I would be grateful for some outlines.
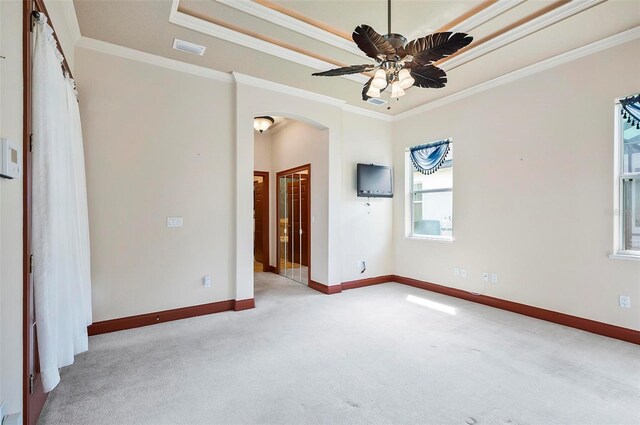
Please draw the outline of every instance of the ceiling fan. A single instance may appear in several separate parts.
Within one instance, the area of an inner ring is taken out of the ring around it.
[[[352,37],[357,46],[369,57],[375,60],[376,64],[355,65],[333,69],[322,72],[313,73],[312,76],[337,76],[375,71],[374,75],[365,84],[362,93],[363,100],[380,97],[382,93],[391,85],[391,98],[398,98],[405,95],[405,90],[412,86],[427,88],[443,88],[447,82],[446,72],[432,63],[451,55],[470,44],[474,38],[465,33],[439,32],[407,42],[406,37],[391,32],[391,0],[388,0],[388,31],[387,35],[381,35],[368,25],[361,25],[355,28]]]

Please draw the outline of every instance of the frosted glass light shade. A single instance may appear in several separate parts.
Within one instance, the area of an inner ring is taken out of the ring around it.
[[[376,88],[371,85],[369,88],[369,89],[366,94],[368,96],[374,98],[379,98],[380,96],[380,90]]]
[[[399,82],[402,89],[406,89],[412,86],[415,82],[414,78],[410,75],[410,71],[407,69],[403,69],[399,72],[398,76]]]
[[[405,95],[405,93],[403,89],[398,81],[396,81],[392,83],[391,88],[391,98],[398,98]]]
[[[274,118],[266,116],[261,116],[263,117],[255,117],[254,120],[254,128],[255,130],[260,132],[261,133],[271,127],[271,126],[274,122]]]
[[[375,72],[374,77],[374,78],[371,83],[371,87],[380,90],[386,87],[387,85],[387,80],[386,73],[384,70],[380,69]]]

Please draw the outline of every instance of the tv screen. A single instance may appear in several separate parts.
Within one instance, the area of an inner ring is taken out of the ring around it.
[[[368,164],[357,164],[357,197],[378,197],[393,198],[393,184],[392,171],[391,167]]]

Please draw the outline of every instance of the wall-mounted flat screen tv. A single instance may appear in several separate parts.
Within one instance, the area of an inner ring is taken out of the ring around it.
[[[392,168],[388,166],[383,166],[371,164],[357,164],[357,197],[372,197],[393,198],[393,179]]]

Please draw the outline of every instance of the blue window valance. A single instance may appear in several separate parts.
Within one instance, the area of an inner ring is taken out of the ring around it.
[[[626,119],[628,124],[635,125],[636,129],[640,129],[640,94],[628,97],[620,100],[621,106],[621,113],[624,119]]]
[[[445,160],[450,150],[451,139],[444,140],[412,147],[409,152],[411,160],[415,169],[420,172],[427,175],[431,174],[438,170],[442,165],[446,166],[445,162],[450,162]]]

